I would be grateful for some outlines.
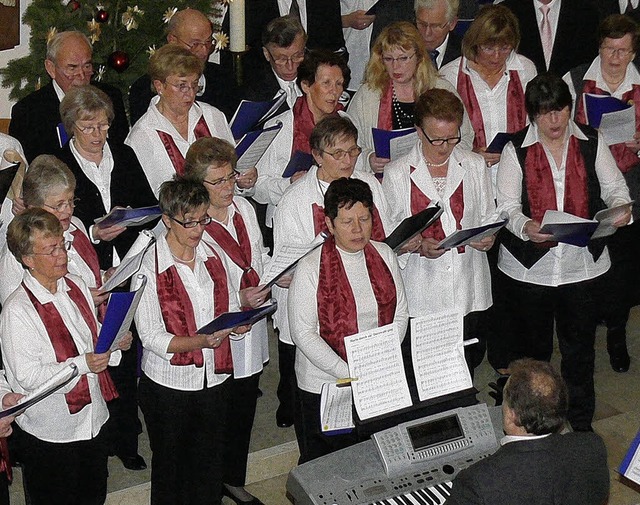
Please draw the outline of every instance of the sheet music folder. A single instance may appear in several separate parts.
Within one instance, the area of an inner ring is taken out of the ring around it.
[[[208,324],[196,330],[198,334],[212,334],[217,331],[235,328],[238,326],[253,324],[259,320],[264,318],[274,313],[278,307],[275,298],[260,307],[244,311],[223,313]]]
[[[383,242],[396,252],[407,242],[416,235],[422,232],[439,218],[443,210],[437,203],[434,207],[429,207],[418,213],[403,220]]]
[[[21,164],[17,163],[0,170],[0,202],[4,201],[9,191]]]

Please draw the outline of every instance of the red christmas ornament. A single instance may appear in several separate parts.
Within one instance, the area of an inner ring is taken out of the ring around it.
[[[71,0],[73,1],[69,2],[68,7],[69,7],[71,12],[78,10],[81,6],[80,2],[76,0]]]
[[[126,52],[118,50],[111,53],[108,59],[108,65],[116,71],[116,72],[121,73],[127,69],[130,64],[130,60],[129,56]]]
[[[109,13],[103,9],[99,9],[96,15],[96,21],[100,23],[105,23],[108,21],[109,17]]]

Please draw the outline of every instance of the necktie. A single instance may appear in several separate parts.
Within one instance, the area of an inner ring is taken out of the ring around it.
[[[549,68],[549,64],[551,56],[553,46],[553,42],[549,17],[549,12],[550,8],[548,5],[544,5],[539,8],[542,14],[542,20],[540,29],[540,33],[544,56],[547,69]]]
[[[429,51],[429,53],[431,60],[436,68],[437,70],[438,66],[437,63],[437,59],[440,53],[439,52],[436,48],[435,50],[431,51]]]
[[[296,89],[296,85],[295,81],[293,81],[288,83],[286,91],[287,97],[287,102],[290,108],[293,109],[293,107],[298,97],[297,94]]]
[[[296,17],[300,22],[301,20],[300,9],[297,0],[292,0],[289,12],[289,15]]]

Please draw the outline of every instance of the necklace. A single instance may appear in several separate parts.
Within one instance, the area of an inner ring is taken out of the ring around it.
[[[392,106],[395,118],[398,124],[401,128],[406,127],[411,127],[414,123],[414,113],[409,113],[402,109],[402,107],[396,95],[395,86],[393,89]]]
[[[451,155],[450,155],[441,163],[432,163],[428,161],[425,160],[426,165],[430,167],[439,167],[443,166],[448,163],[449,160]]]
[[[196,255],[196,251],[194,247],[193,253],[193,257],[192,258],[188,260],[184,260],[178,257],[171,252],[171,255],[175,261],[176,261],[183,264],[187,264],[192,263],[195,259]]]

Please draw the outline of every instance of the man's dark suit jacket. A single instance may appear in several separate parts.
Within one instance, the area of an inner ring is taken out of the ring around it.
[[[197,97],[197,101],[208,103],[222,111],[229,121],[233,115],[240,100],[235,78],[230,69],[207,61],[204,72],[206,83],[204,93]],[[151,81],[149,76],[145,74],[136,80],[132,85],[129,92],[129,99],[130,115],[132,126],[147,111],[150,101],[155,94],[151,90]]]
[[[157,202],[134,152],[129,146],[108,141],[113,157],[114,165],[111,175],[110,195],[112,207],[119,206],[129,206],[133,208],[155,205]],[[88,230],[96,218],[104,216],[110,209],[105,209],[98,189],[82,170],[68,144],[55,155],[66,164],[76,177],[76,187],[75,196],[79,199],[74,210],[74,215],[80,219]],[[139,234],[141,227],[131,227],[112,241],[108,242],[103,241],[95,245],[102,269],[106,269],[112,266],[113,246],[121,258],[125,255]]]
[[[439,68],[454,60],[458,58],[462,55],[462,50],[461,46],[462,42],[462,38],[458,34],[453,31],[449,32],[449,36],[444,56],[443,57],[442,63]]]
[[[56,128],[61,121],[59,111],[60,104],[52,82],[28,95],[19,101],[13,106],[9,128],[9,134],[19,140],[24,150],[26,158],[29,163],[37,156],[41,154],[56,154],[60,147]],[[116,143],[123,143],[129,131],[129,126],[121,93],[117,88],[103,83],[92,82],[92,84],[106,93],[113,103],[115,116],[109,132],[110,139]],[[74,132],[68,132],[70,136]]]
[[[473,505],[477,504],[508,505],[552,504],[559,505],[601,505],[606,501],[609,491],[609,477],[606,449],[601,438],[593,433],[574,433],[562,435],[552,434],[545,438],[528,441],[511,442],[503,446],[494,454],[461,471],[454,480],[452,492],[446,505]]]
[[[612,14],[620,14],[620,8],[618,0],[592,0],[599,12],[601,20]],[[625,13],[635,20],[638,24],[640,21],[640,5],[629,12]]]
[[[580,64],[592,61],[598,53],[597,31],[598,27],[598,12],[592,5],[582,0],[562,0],[556,33],[550,63],[549,71],[561,77],[572,68]],[[517,51],[534,62],[539,73],[546,71],[546,65],[535,11],[534,0],[505,0],[502,4],[512,10],[518,19],[520,25],[521,41]]]

